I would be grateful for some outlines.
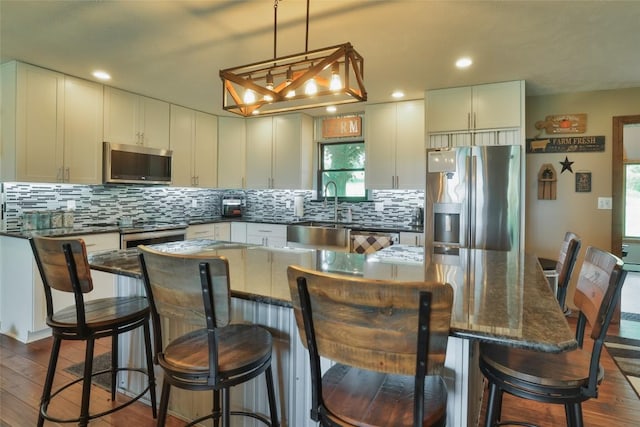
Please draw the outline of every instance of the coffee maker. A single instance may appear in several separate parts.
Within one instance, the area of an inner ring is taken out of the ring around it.
[[[415,207],[412,211],[411,221],[409,225],[411,226],[422,227],[423,225],[424,217],[423,212],[423,208],[421,207]]]
[[[232,196],[226,196],[222,198],[221,205],[221,215],[224,217],[241,217],[243,212],[244,203],[244,199],[240,197]]]

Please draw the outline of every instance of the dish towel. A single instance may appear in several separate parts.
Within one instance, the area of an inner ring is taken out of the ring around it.
[[[392,245],[393,243],[391,236],[381,235],[364,235],[351,235],[351,252],[363,254],[373,253],[379,250]]]

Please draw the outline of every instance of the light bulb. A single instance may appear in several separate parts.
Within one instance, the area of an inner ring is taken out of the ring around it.
[[[331,77],[330,83],[330,87],[329,87],[331,91],[338,91],[342,89],[342,84],[341,79],[339,74],[333,74]]]
[[[256,102],[256,95],[254,91],[250,89],[247,89],[244,94],[244,95],[243,99],[245,104],[252,104]]]
[[[296,96],[296,94],[295,90],[289,90],[286,95],[287,98],[291,98]]]
[[[266,85],[265,87],[270,90],[273,90],[274,86],[273,79],[271,72],[268,72],[266,76]]]
[[[329,87],[331,91],[338,91],[342,89],[342,84],[339,71],[339,65],[338,63],[334,63],[331,67],[331,74],[330,85]]]
[[[316,94],[318,90],[316,82],[314,78],[311,79],[306,82],[305,87],[305,94],[308,95],[314,95]]]

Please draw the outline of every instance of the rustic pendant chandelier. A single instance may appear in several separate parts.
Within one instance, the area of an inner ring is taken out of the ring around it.
[[[303,53],[276,58],[277,34],[277,10],[279,0],[274,0],[274,58],[257,63],[226,69],[219,72],[223,85],[223,109],[243,116],[260,115],[334,105],[367,101],[367,96],[363,79],[363,58],[349,43],[308,51],[309,0],[307,2],[305,50]]]

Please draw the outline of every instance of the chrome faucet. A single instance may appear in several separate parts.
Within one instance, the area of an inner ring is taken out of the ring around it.
[[[324,188],[324,205],[326,208],[327,202],[327,191],[330,184],[333,184],[334,188],[334,222],[337,223],[338,221],[338,201],[337,188],[337,184],[333,181],[328,181]]]

